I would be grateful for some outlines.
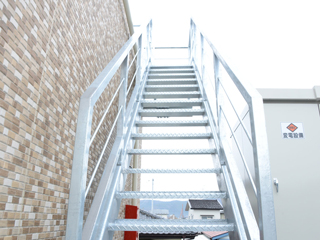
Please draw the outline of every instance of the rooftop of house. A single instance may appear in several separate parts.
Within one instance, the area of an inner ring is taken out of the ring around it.
[[[141,219],[147,219],[145,218],[152,219],[161,219],[163,218],[159,216],[155,214],[154,214],[142,209],[139,209],[140,214],[139,217]]]
[[[188,232],[178,233],[157,233],[143,232],[139,232],[139,239],[143,239],[147,240],[154,239],[175,239],[179,240],[184,239],[193,239],[200,234],[196,232],[186,231]]]
[[[205,231],[203,232],[202,232],[205,236],[211,239],[217,239],[214,237],[223,236],[221,235],[226,235],[229,233],[226,231]]]
[[[186,206],[186,211],[189,211],[189,209],[208,210],[223,210],[223,208],[219,202],[218,200],[195,200],[189,199],[189,200]]]
[[[179,240],[187,238],[190,239],[194,239],[199,233],[197,232],[187,231],[185,232],[181,232],[177,233],[167,232],[154,233],[150,232],[139,232],[139,239],[149,240],[152,239],[175,239]],[[140,214],[140,219],[163,219],[163,218],[147,211],[140,209],[139,208]]]
[[[154,214],[159,215],[169,215],[169,210],[167,209],[154,209],[153,212]]]

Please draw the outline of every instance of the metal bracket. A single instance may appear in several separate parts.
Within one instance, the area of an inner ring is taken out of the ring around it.
[[[276,190],[278,193],[279,189],[279,182],[277,178],[275,178],[273,179],[274,185],[276,186]]]
[[[119,150],[121,151],[118,151],[117,157],[118,159],[117,166],[121,166],[123,161],[122,160],[122,155],[123,149]]]

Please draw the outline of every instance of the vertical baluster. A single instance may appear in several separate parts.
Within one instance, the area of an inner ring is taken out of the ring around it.
[[[146,59],[146,65],[148,64],[149,58],[149,50],[148,45],[149,37],[148,32],[149,34],[149,23],[146,28],[146,33],[145,31],[146,36],[145,39],[146,37],[146,42],[145,46],[144,50],[145,48],[147,58]]]
[[[80,103],[77,126],[76,134],[75,147],[73,158],[72,171],[70,187],[70,192],[68,208],[68,215],[67,228],[66,235],[67,239],[72,239],[79,240],[81,239],[83,220],[84,207],[85,199],[86,181],[89,153],[89,145],[91,134],[91,128],[93,109],[90,101],[86,98],[82,96]]]
[[[192,20],[191,22],[191,27],[190,25],[191,29],[191,42],[190,55],[190,59],[192,63],[194,57],[193,55],[194,41],[194,24]]]
[[[149,36],[149,43],[150,53],[150,57],[149,62],[152,62],[153,57],[152,44],[152,31],[153,27],[152,29],[153,25],[152,20],[150,21]]]
[[[196,37],[197,33],[197,28],[194,22],[193,24],[193,36],[194,34],[193,39],[194,39],[193,50],[193,58],[195,65],[197,65],[196,61],[197,61],[196,51],[197,39]]]
[[[138,40],[139,54],[138,52],[137,59],[137,63],[136,67],[138,70],[137,69],[136,82],[136,86],[139,86],[142,76],[142,50],[143,52],[142,43],[142,35],[141,35]]]
[[[120,80],[125,79],[119,91],[119,97],[118,110],[119,108],[119,111],[122,106],[122,111],[121,115],[118,120],[117,129],[117,134],[118,136],[122,136],[125,132],[125,128],[124,123],[125,125],[126,106],[126,96],[128,77],[128,54],[122,63],[120,69]]]
[[[119,92],[119,95],[118,112],[122,106],[122,112],[118,120],[117,127],[117,135],[118,137],[122,137],[125,133],[125,126],[126,104],[126,97],[128,78],[128,62],[129,56],[128,54],[122,63],[120,69],[120,79],[125,79],[121,88]],[[120,160],[120,162],[125,164],[127,158],[126,151],[124,150],[121,155]],[[121,189],[123,184],[125,184],[126,175],[122,175],[122,177],[123,181],[120,181],[119,185]]]
[[[147,27],[146,38],[147,36],[147,42],[146,46],[147,50],[147,64],[149,63],[150,55],[150,43],[149,45],[150,39],[150,22]]]
[[[190,63],[192,63],[193,59],[193,51],[194,39],[193,28],[194,24],[192,18],[190,24],[190,29],[189,44],[189,53]]]
[[[189,61],[191,61],[191,53],[190,48],[191,50],[191,31],[192,19],[190,19],[190,24],[189,35],[188,50]]]
[[[220,121],[220,113],[221,113],[219,109],[219,77],[219,60],[216,55],[216,54],[213,53],[214,67],[214,72],[215,86],[216,102],[217,120],[217,128],[219,131]]]
[[[205,65],[204,62],[204,38],[202,33],[200,33],[201,45],[201,67],[200,72],[201,70],[201,78],[203,82],[204,76]]]

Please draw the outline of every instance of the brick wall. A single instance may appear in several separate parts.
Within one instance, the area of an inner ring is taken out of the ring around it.
[[[128,39],[129,33],[121,0],[0,0],[0,158],[0,240],[19,239],[64,239],[66,226],[67,206],[78,109],[80,96]],[[118,73],[111,82],[95,108],[92,128],[94,130],[119,81]],[[102,148],[106,133],[110,128],[117,111],[116,103],[106,119],[105,124],[96,138],[91,152],[95,153]],[[101,172],[99,172],[86,203],[86,208],[90,206]],[[89,178],[97,160],[97,154],[92,154],[89,162],[88,173]],[[102,165],[104,165],[111,148],[111,144],[107,150]]]

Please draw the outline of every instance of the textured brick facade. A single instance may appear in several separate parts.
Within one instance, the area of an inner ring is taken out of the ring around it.
[[[0,240],[19,239],[64,239],[66,227],[67,207],[79,101],[81,95],[128,39],[129,33],[123,6],[121,0],[4,0],[0,0],[0,159]],[[88,180],[97,161],[99,151],[102,147],[117,112],[117,98],[114,104],[92,146],[88,169]],[[119,82],[119,74],[117,74],[95,106],[92,128],[94,131]],[[90,206],[101,172],[100,170],[86,201],[86,210]],[[102,164],[103,166],[111,149],[112,140]],[[131,77],[134,69],[130,73]]]

